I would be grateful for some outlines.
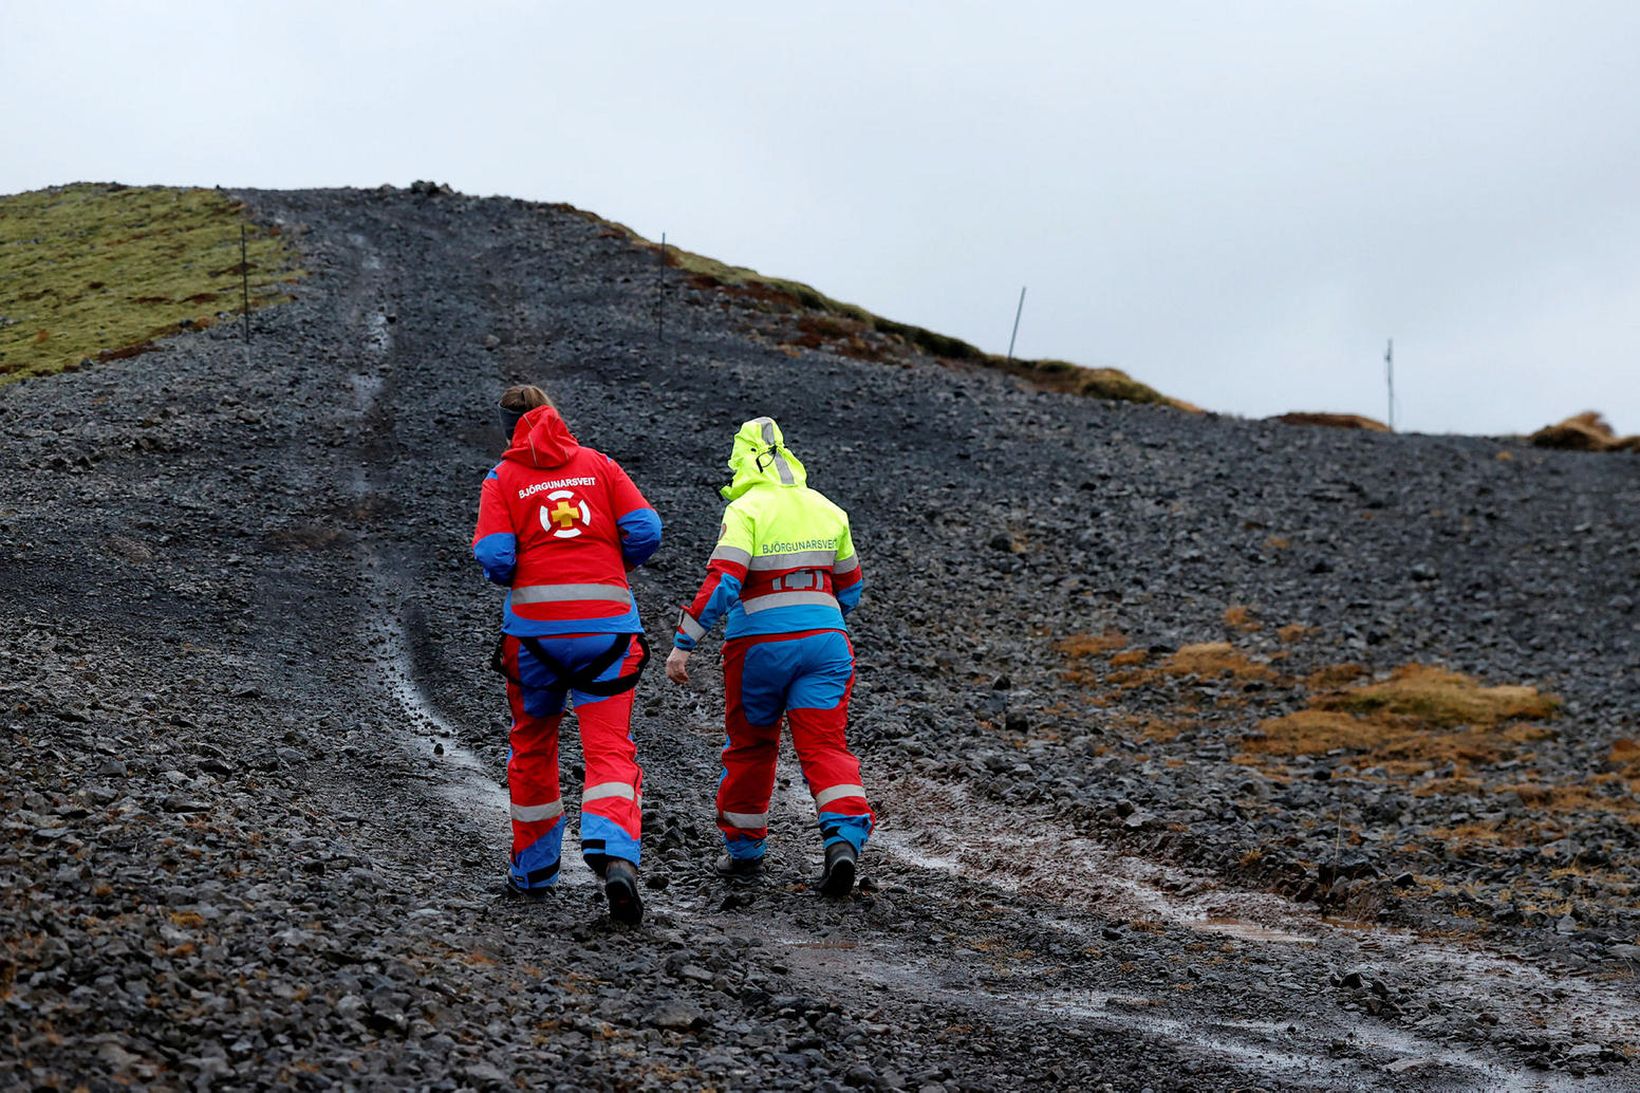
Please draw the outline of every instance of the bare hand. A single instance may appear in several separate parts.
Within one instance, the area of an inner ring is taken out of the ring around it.
[[[690,651],[674,648],[668,657],[665,667],[667,678],[676,683],[681,685],[689,683],[687,668]]]

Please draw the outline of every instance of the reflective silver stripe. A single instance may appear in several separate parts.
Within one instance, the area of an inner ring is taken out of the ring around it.
[[[510,811],[512,819],[522,822],[539,822],[560,816],[563,812],[562,799],[537,805],[527,805],[511,804]]]
[[[722,560],[732,561],[742,565],[748,565],[752,559],[750,552],[739,548],[719,544],[710,555],[709,561]]]
[[[685,610],[679,612],[678,629],[691,639],[699,641],[708,632]]]
[[[719,816],[725,822],[737,828],[750,829],[764,828],[768,826],[768,812],[756,814],[729,812],[720,812]]]
[[[784,592],[768,594],[741,601],[743,609],[746,613],[754,613],[773,608],[800,605],[817,605],[837,607],[837,601],[832,595],[822,592]]]
[[[855,784],[834,786],[820,792],[814,798],[816,807],[820,808],[835,800],[851,797],[865,798],[865,790],[863,786]]]
[[[582,796],[583,803],[611,797],[619,797],[631,800],[636,800],[636,791],[632,785],[622,782],[607,782],[587,787]]]
[[[836,561],[833,565],[834,575],[841,576],[859,570],[860,566],[859,556],[855,554],[845,559]]]
[[[830,567],[835,559],[835,551],[823,550],[812,550],[788,553],[761,555],[751,559],[749,569],[755,571],[781,569]]]
[[[609,601],[631,604],[631,596],[628,589],[617,586],[602,584],[560,584],[516,587],[512,590],[511,602],[515,604],[567,601]]]
[[[789,464],[776,447],[773,453],[773,463],[776,468],[782,483],[788,485],[795,484],[795,478]],[[764,442],[772,447],[778,443],[775,434],[775,424],[772,419],[765,417],[756,419],[754,423],[760,425]]]

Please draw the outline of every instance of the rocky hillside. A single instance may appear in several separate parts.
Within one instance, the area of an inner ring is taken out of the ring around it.
[[[255,315],[250,357],[228,323],[163,342],[154,353],[0,387],[0,430],[13,473],[0,482],[4,829],[0,1063],[24,1085],[688,1088],[1535,1088],[1583,1075],[1588,1089],[1633,1085],[1639,949],[1640,482],[1632,460],[1488,440],[1302,428],[1079,397],[876,328],[838,327],[835,313],[661,262],[642,242],[568,209],[426,189],[237,194],[310,273],[290,302]],[[654,640],[693,588],[717,528],[719,469],[738,421],[773,413],[823,489],[852,513],[867,574],[853,732],[882,821],[854,899],[828,903],[806,887],[817,858],[800,789],[778,793],[772,877],[730,890],[708,874],[722,698],[706,651],[689,691],[645,678],[635,728],[646,773],[647,923],[635,932],[611,925],[578,862],[555,902],[524,907],[502,900],[504,704],[486,663],[498,607],[465,552],[479,482],[497,454],[490,407],[500,386],[522,379],[549,386],[581,438],[618,456],[667,520],[667,543],[635,587]]]

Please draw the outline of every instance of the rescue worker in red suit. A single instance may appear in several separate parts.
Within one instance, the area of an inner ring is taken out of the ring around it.
[[[579,445],[544,392],[528,386],[511,388],[501,398],[501,418],[511,444],[484,480],[472,550],[487,579],[508,589],[495,667],[505,675],[512,719],[508,772],[513,838],[507,888],[515,894],[539,898],[558,880],[565,818],[559,779],[559,726],[567,704],[572,704],[578,719],[585,771],[580,830],[582,855],[603,881],[611,917],[631,924],[642,920],[638,885],[642,778],[630,729],[634,685],[648,651],[626,574],[649,559],[661,542],[661,520],[620,466],[605,454]]]
[[[666,672],[675,683],[688,683],[687,660],[698,641],[722,618],[728,618],[723,651],[727,740],[715,807],[726,847],[716,870],[725,877],[750,877],[762,868],[783,716],[789,724],[794,746],[816,811],[826,857],[817,887],[825,895],[842,896],[853,890],[858,857],[874,824],[858,762],[845,741],[848,704],[854,680],[854,656],[844,618],[861,600],[862,574],[845,511],[808,486],[804,467],[785,445],[778,424],[764,416],[741,425],[728,463],[733,480],[719,492],[729,501],[705,580],[691,604],[682,610]]]

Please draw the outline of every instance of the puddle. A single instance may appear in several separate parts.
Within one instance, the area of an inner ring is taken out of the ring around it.
[[[1211,916],[1198,922],[1186,923],[1199,932],[1225,935],[1238,940],[1259,942],[1307,945],[1316,945],[1316,938],[1293,933],[1257,923],[1227,917]]]
[[[365,337],[366,346],[377,353],[386,353],[392,346],[392,335],[389,323],[385,315],[377,313],[371,315],[368,321]]]
[[[989,989],[967,990],[936,986],[930,971],[898,968],[887,962],[863,974],[885,987],[914,991],[921,999],[935,994],[943,1001],[965,1009],[1004,1010],[1026,1021],[1085,1022],[1099,1028],[1184,1046],[1255,1075],[1308,1076],[1314,1088],[1363,1088],[1362,1065],[1358,1060],[1337,1060],[1319,1053],[1305,1053],[1305,1044],[1291,1043],[1286,1024],[1276,1022],[1195,1020],[1158,1013],[1162,1000],[1128,992],[1091,990],[1003,992]]]
[[[1088,936],[1098,925],[1078,909],[1097,906],[1106,918],[1144,920],[1253,945],[1313,950],[1322,966],[1344,962],[1374,978],[1404,983],[1410,967],[1426,970],[1422,994],[1466,1009],[1482,998],[1507,1019],[1530,1023],[1534,1037],[1611,1044],[1631,1041],[1640,1025],[1640,999],[1606,984],[1568,976],[1514,958],[1422,936],[1408,929],[1358,923],[1332,924],[1275,895],[1224,888],[1212,878],[1116,852],[1085,837],[1015,815],[1004,830],[984,821],[999,809],[962,788],[903,777],[882,788],[882,799],[895,805],[871,840],[871,847],[907,865],[956,878],[1010,901],[1022,891],[1062,906],[1062,913],[1033,914],[1074,935]],[[1555,1082],[1489,1059],[1484,1055],[1340,1009],[1329,1017],[1347,1031],[1346,1040],[1384,1057],[1372,1065],[1400,1068],[1389,1073],[1436,1068],[1461,1073],[1460,1086],[1479,1080],[1479,1089],[1549,1089]],[[1226,1023],[1188,1024],[1157,1016],[1143,1022],[1154,1033],[1183,1038],[1227,1057],[1257,1057],[1278,1070],[1313,1068],[1315,1059],[1227,1039]],[[1109,1021],[1111,998],[1095,994],[1052,995],[1024,989],[1016,996],[996,994],[1025,1005]],[[1033,846],[1032,861],[1020,862],[1011,847]],[[1597,1079],[1583,1079],[1580,1089],[1609,1088]],[[948,815],[964,818],[960,825],[939,822]]]
[[[364,252],[361,262],[361,268],[368,271],[379,271],[384,267],[380,258],[375,252],[368,240],[360,233],[355,232],[348,235],[349,240],[353,246]]]
[[[411,661],[401,628],[386,624],[378,628],[378,647],[386,653],[385,669],[391,695],[406,717],[401,727],[387,729],[404,752],[435,765],[441,771],[434,791],[441,797],[469,809],[474,819],[487,825],[498,824],[501,831],[508,819],[509,799],[505,789],[492,778],[479,756],[459,743],[456,730],[431,703],[415,681],[410,667]],[[435,753],[434,744],[442,745],[443,755]]]
[[[365,416],[371,411],[384,385],[383,377],[370,374],[354,374],[349,377],[349,382],[352,389],[355,412]]]

